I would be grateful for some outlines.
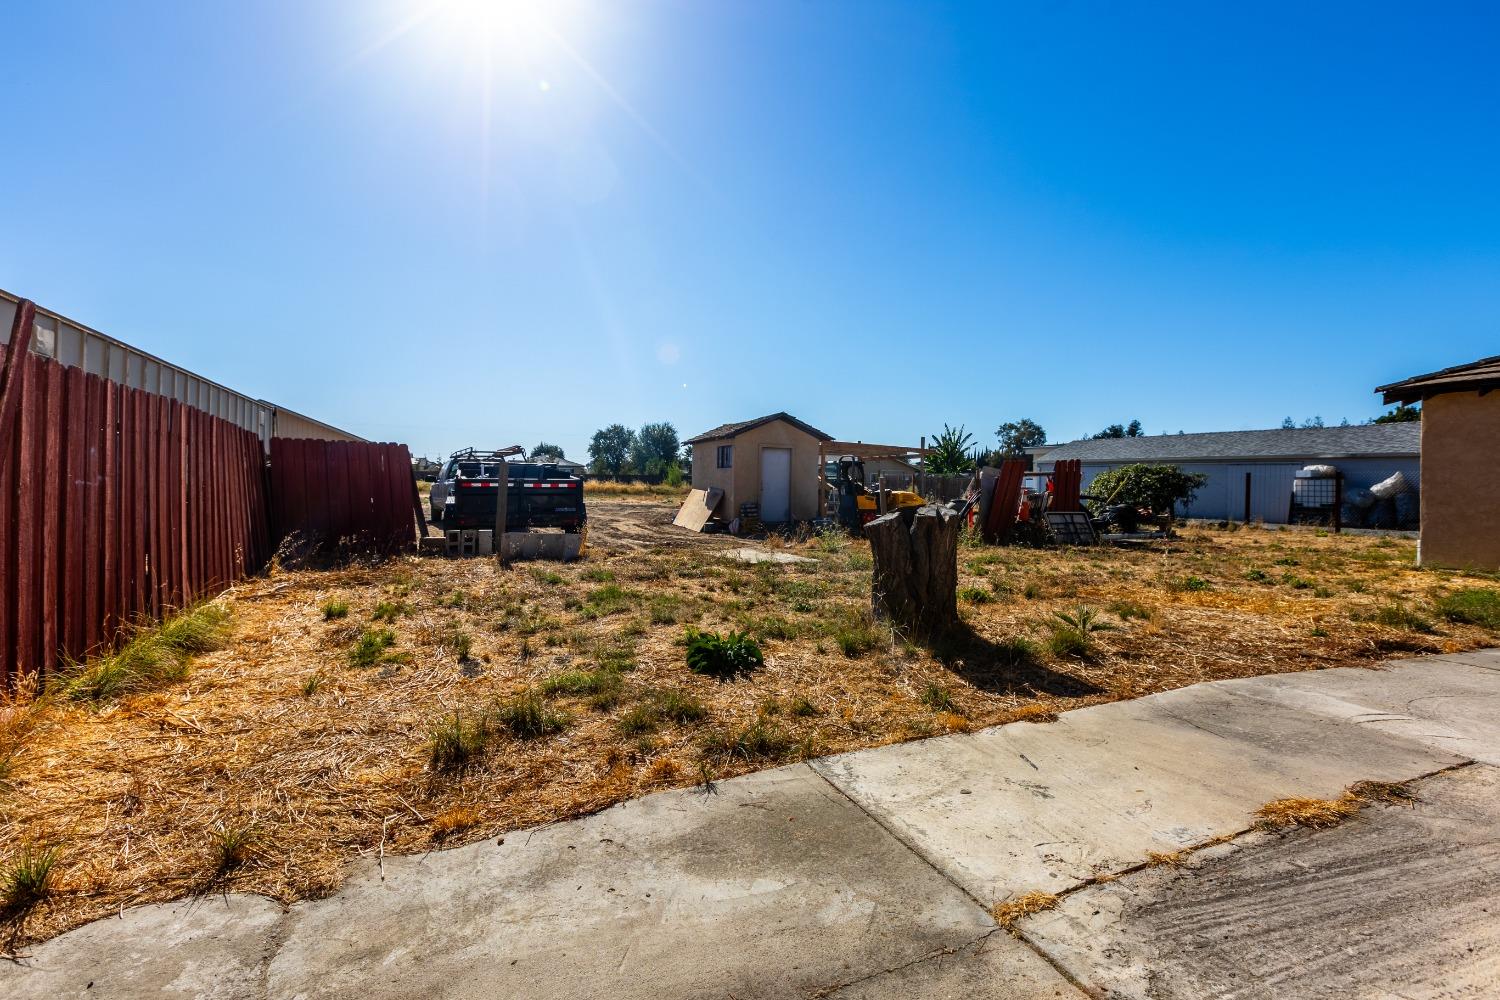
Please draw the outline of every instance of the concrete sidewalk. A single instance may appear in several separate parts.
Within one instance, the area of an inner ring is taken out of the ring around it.
[[[0,995],[8,997],[739,997],[1264,997],[1500,995],[1500,929],[1492,918],[1500,877],[1500,650],[1402,661],[1381,670],[1344,669],[1220,682],[1070,713],[1053,725],[1025,723],[832,757],[689,790],[655,794],[583,819],[430,854],[362,864],[335,895],[288,908],[245,894],[133,909],[36,946],[21,963],[0,966]],[[1420,780],[1416,807],[1372,807],[1332,831],[1249,832],[1259,805],[1286,796],[1332,797],[1356,780]],[[1062,896],[1058,907],[1023,920],[1015,937],[997,929],[991,905],[1036,890]],[[1151,852],[1171,853],[1225,835],[1235,840],[1194,854],[1184,867],[1142,867]]]

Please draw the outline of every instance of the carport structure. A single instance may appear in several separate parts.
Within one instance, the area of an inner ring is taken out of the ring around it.
[[[924,459],[932,450],[925,447],[899,446],[843,441],[820,442],[818,461],[820,488],[820,515],[828,516],[829,495],[833,487],[827,477],[827,463],[830,458],[852,457],[865,461],[884,459],[894,459],[905,462]]]

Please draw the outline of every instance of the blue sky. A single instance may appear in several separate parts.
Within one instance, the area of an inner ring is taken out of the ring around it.
[[[961,422],[987,444],[999,422],[1029,415],[1062,441],[1138,417],[1150,433],[1277,426],[1283,416],[1364,419],[1381,412],[1373,385],[1500,352],[1500,12],[1491,4],[1011,4],[560,1],[556,3],[406,0],[47,4],[9,8],[0,92],[9,141],[0,165],[0,286],[215,379],[357,432],[433,454],[472,444],[559,442],[576,458],[600,425],[671,420],[685,437],[722,422],[785,409],[839,437],[904,444]]]

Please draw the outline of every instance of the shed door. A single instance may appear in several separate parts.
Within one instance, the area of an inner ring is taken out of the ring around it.
[[[783,523],[790,520],[790,483],[792,450],[788,448],[764,448],[761,452],[761,485],[760,496],[761,518],[766,523]]]

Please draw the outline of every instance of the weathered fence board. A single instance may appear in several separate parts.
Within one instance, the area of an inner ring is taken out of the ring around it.
[[[278,541],[295,532],[312,548],[334,547],[355,548],[387,553],[411,549],[415,543],[415,513],[412,500],[413,476],[409,451],[400,444],[272,438],[270,467],[273,534]]]
[[[256,434],[194,408],[26,352],[6,349],[0,395],[11,413],[0,413],[0,460],[0,685],[8,684],[17,671],[46,673],[115,641],[123,627],[217,592],[265,561],[269,539],[262,451]]]

